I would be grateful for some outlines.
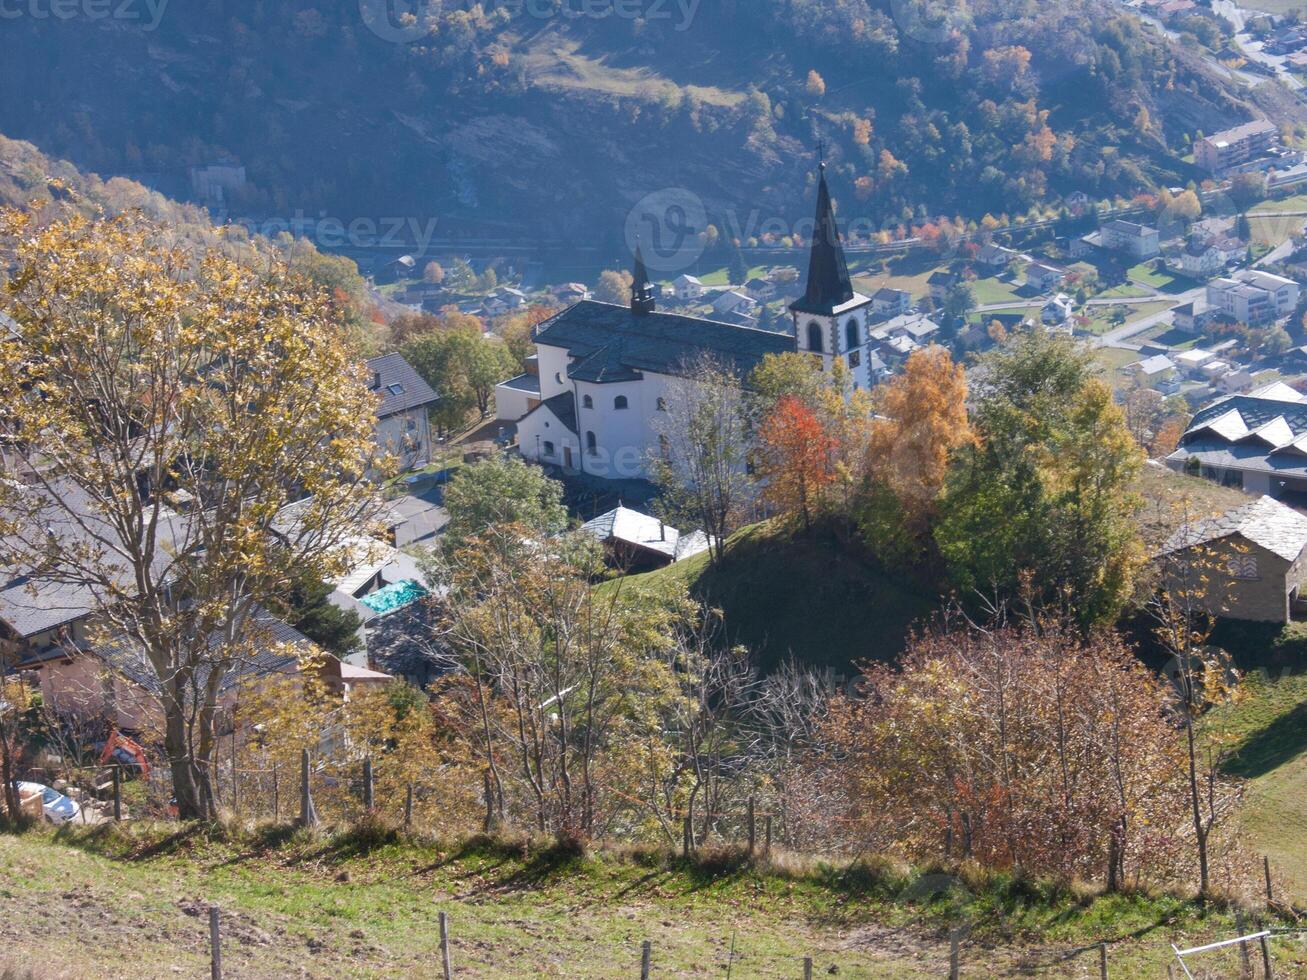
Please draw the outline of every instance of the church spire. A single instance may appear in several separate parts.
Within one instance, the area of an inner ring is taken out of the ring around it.
[[[634,259],[634,266],[630,308],[633,314],[639,316],[655,312],[655,300],[654,291],[649,279],[644,261],[640,244],[637,242]]]
[[[805,295],[790,308],[798,311],[829,314],[837,307],[853,299],[854,295],[826,177],[826,165],[822,146],[815,223],[810,253],[810,263]]]

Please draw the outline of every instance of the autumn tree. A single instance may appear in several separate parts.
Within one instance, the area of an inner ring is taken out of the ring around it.
[[[423,275],[424,282],[434,285],[439,285],[444,282],[445,276],[445,271],[442,265],[436,261],[431,261],[424,266]]]
[[[899,665],[869,667],[862,681],[863,698],[836,700],[826,729],[833,753],[814,762],[839,780],[858,847],[899,852],[917,861],[972,859],[986,867],[1054,877],[1158,882],[1172,880],[1184,861],[1184,845],[1172,828],[1186,794],[1178,734],[1169,719],[1170,692],[1112,633],[1084,636],[1054,620],[1019,624],[1000,622],[985,628],[947,622],[914,638]]]
[[[820,74],[814,69],[809,71],[805,85],[805,90],[809,96],[815,99],[821,98],[826,93],[826,83]]]
[[[595,301],[620,305],[628,304],[633,280],[631,274],[625,271],[605,270],[600,275],[592,295]]]
[[[365,475],[376,463],[372,433],[375,404],[357,354],[343,339],[329,300],[269,256],[256,271],[216,254],[174,247],[164,231],[135,214],[109,219],[68,215],[39,226],[25,213],[0,214],[0,237],[14,259],[0,305],[14,320],[14,337],[0,347],[0,386],[9,438],[1,501],[14,526],[0,560],[47,584],[76,594],[96,625],[97,639],[138,648],[157,681],[166,750],[179,812],[186,818],[213,818],[217,696],[238,666],[266,645],[258,612],[282,598],[297,572],[311,568],[323,579],[340,572],[347,542],[371,531],[381,504]]]
[[[936,514],[938,500],[957,452],[975,441],[966,409],[967,387],[965,372],[943,347],[933,346],[913,351],[902,372],[878,388],[868,450],[870,484],[861,516],[861,526],[871,545],[884,556],[920,557]]]
[[[820,506],[824,488],[834,480],[835,441],[825,430],[815,412],[795,396],[783,396],[758,428],[758,473],[763,482],[763,498],[781,513],[800,514],[805,531],[810,528],[813,514]]]

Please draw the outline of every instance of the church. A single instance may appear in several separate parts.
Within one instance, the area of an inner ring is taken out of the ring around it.
[[[807,280],[803,296],[790,305],[791,327],[783,333],[659,311],[641,252],[637,246],[629,306],[583,300],[539,325],[536,331],[535,376],[518,377],[499,386],[502,403],[521,407],[499,415],[517,423],[520,451],[525,459],[601,478],[648,479],[660,450],[658,413],[666,411],[676,376],[707,354],[745,379],[767,354],[807,352],[822,359],[823,370],[830,370],[836,357],[844,360],[855,386],[871,386],[867,349],[872,299],[853,290],[822,163]]]

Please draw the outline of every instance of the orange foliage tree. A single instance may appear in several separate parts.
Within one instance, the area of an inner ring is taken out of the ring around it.
[[[764,497],[773,506],[786,513],[799,513],[806,529],[810,527],[813,511],[818,507],[824,490],[835,478],[835,460],[837,441],[829,434],[814,410],[797,397],[786,395],[779,399],[758,429],[758,450],[761,476],[765,479]]]

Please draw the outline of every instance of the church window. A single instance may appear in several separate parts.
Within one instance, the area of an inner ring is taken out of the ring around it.
[[[614,408],[618,410],[623,410],[628,408],[628,401],[627,397],[623,395],[619,395],[614,400]]]
[[[861,362],[860,359],[860,351],[854,350],[849,353],[848,358],[848,364],[850,368],[855,369],[859,367]]]
[[[593,455],[597,453],[597,441],[595,433],[592,431],[588,431],[586,435],[587,452]]]
[[[583,407],[587,409],[593,409],[593,400],[592,396],[587,394],[583,398]]]
[[[555,453],[555,447],[553,441],[544,441],[543,446],[543,452],[546,457],[552,457]]]
[[[820,352],[824,351],[821,326],[816,322],[811,322],[808,326],[808,350],[816,352]]]
[[[849,320],[846,326],[846,347],[850,349],[860,346],[859,327],[858,319],[854,318]]]

